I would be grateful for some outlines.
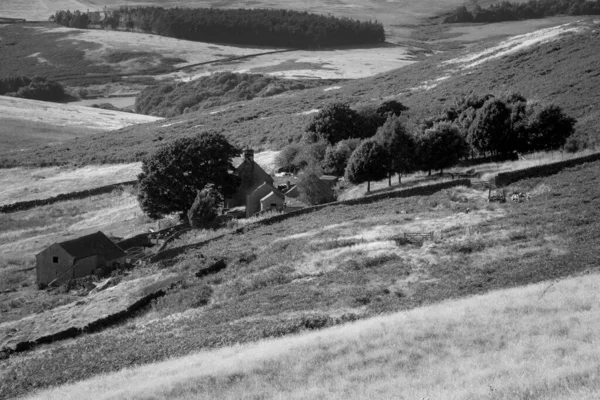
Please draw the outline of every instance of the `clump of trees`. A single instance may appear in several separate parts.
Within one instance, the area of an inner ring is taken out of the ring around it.
[[[183,221],[188,217],[192,224],[199,225],[212,222],[210,209],[223,198],[234,194],[241,181],[233,172],[232,158],[240,155],[240,150],[230,144],[221,134],[206,133],[195,137],[180,138],[160,148],[142,162],[142,171],[138,176],[138,201],[144,213],[155,220],[167,215],[177,213]]]
[[[63,85],[58,82],[46,79],[45,77],[36,76],[32,78],[25,76],[9,76],[4,78],[0,78],[0,95],[3,95],[36,100],[57,102],[65,99],[66,95]]]
[[[193,41],[220,42],[248,45],[262,45],[286,47],[310,48],[330,46],[372,44],[384,42],[385,36],[382,24],[376,21],[362,21],[281,9],[239,9],[193,8],[122,7],[114,10],[106,10],[102,19],[96,22],[91,14],[83,12],[57,11],[50,20],[66,26],[78,28],[87,28],[95,24],[102,28],[134,30]]]
[[[483,23],[509,21],[542,18],[557,15],[600,15],[600,0],[591,1],[585,0],[548,0],[542,1],[530,0],[526,2],[515,2],[503,1],[499,3],[493,4],[486,8],[483,8],[476,4],[470,10],[464,5],[457,8],[443,19],[445,23],[467,23],[472,22]]]
[[[517,152],[544,151],[576,147],[576,143],[565,144],[573,133],[576,121],[555,104],[529,103],[525,97],[516,92],[501,96],[472,94],[459,97],[437,116],[421,121],[409,128],[404,113],[408,110],[404,105],[396,101],[385,102],[378,106],[363,107],[357,111],[345,103],[333,103],[323,108],[308,125],[301,143],[292,143],[282,150],[276,160],[276,165],[282,169],[292,172],[308,168],[318,168],[320,172],[339,176],[343,175],[352,183],[366,182],[369,191],[371,181],[386,178],[391,186],[391,175],[398,174],[400,183],[403,174],[418,170],[427,171],[430,176],[433,170],[443,171],[455,165],[462,159],[484,157],[506,158]]]
[[[316,80],[299,81],[282,79],[258,74],[250,74],[226,72],[220,72],[188,82],[173,83],[173,82],[160,83],[142,90],[136,99],[135,106],[136,113],[158,116],[168,118],[190,112],[226,104],[237,101],[249,100],[258,97],[268,97],[292,90],[300,90],[325,84]]]

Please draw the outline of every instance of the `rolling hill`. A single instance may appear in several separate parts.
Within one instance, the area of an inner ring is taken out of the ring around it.
[[[209,131],[221,132],[235,144],[260,149],[278,149],[299,138],[314,111],[333,101],[347,101],[353,106],[380,102],[386,99],[397,99],[411,108],[409,114],[413,120],[433,115],[452,103],[456,96],[470,92],[485,93],[520,92],[533,101],[556,103],[578,119],[577,134],[589,137],[592,144],[598,140],[594,122],[600,115],[600,75],[596,67],[600,57],[597,51],[600,40],[597,20],[585,19],[557,27],[547,28],[499,41],[490,41],[461,50],[449,51],[433,55],[420,62],[369,78],[348,81],[332,87],[309,89],[297,92],[284,93],[273,97],[233,103],[217,108],[186,114],[167,121],[133,126],[114,132],[95,135],[89,140],[76,140],[48,148],[37,148],[13,155],[0,154],[1,166],[35,165],[41,163],[106,163],[138,161],[160,144],[178,137]]]
[[[139,364],[147,364],[209,348],[293,334],[463,297],[596,271],[599,251],[596,244],[600,234],[600,209],[597,205],[600,194],[600,161],[571,168],[551,177],[528,179],[511,185],[507,190],[529,192],[532,200],[522,203],[488,204],[485,192],[466,187],[443,190],[431,196],[389,199],[361,205],[337,205],[277,223],[253,227],[187,248],[177,256],[135,270],[126,280],[166,270],[182,275],[182,284],[129,320],[98,332],[47,345],[38,350],[14,354],[4,362],[0,374],[0,396],[9,397],[68,382],[72,382]],[[421,243],[402,240],[403,232],[434,231],[434,240]],[[220,258],[225,260],[226,268],[214,274],[196,274]],[[565,352],[565,362],[575,362],[574,353]],[[513,338],[506,338],[505,345],[514,346]]]

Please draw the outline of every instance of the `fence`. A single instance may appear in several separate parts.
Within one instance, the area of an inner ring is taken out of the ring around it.
[[[409,241],[415,241],[422,242],[426,240],[433,240],[434,236],[434,232],[432,230],[431,232],[425,233],[406,233],[406,231],[403,235],[404,239],[408,240]]]

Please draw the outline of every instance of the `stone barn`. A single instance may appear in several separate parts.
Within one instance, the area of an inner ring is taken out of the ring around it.
[[[41,287],[53,283],[63,283],[69,280],[95,274],[104,273],[119,267],[123,262],[126,255],[122,250],[105,235],[101,231],[60,243],[55,243],[36,255],[37,284]]]

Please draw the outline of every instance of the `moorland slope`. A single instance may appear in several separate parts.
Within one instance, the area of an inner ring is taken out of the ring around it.
[[[592,400],[600,396],[600,377],[596,367],[600,363],[599,274],[592,274],[555,282],[548,282],[471,297],[375,318],[321,331],[251,344],[201,352],[186,357],[135,368],[40,392],[27,399],[78,399],[90,396],[96,399],[134,398],[170,399],[209,398],[230,399],[253,398],[294,399],[318,398],[337,399],[525,399],[567,399]]]
[[[13,396],[44,387],[82,379],[123,368],[189,354],[194,351],[325,327],[378,314],[408,309],[449,299],[566,277],[597,268],[600,249],[595,245],[600,237],[600,208],[596,205],[600,192],[600,162],[571,168],[551,177],[525,180],[510,186],[507,190],[529,192],[533,199],[523,203],[487,204],[486,193],[468,188],[448,189],[432,196],[387,200],[360,206],[338,205],[267,226],[256,227],[241,233],[227,235],[172,258],[135,270],[134,276],[142,276],[166,268],[183,276],[183,283],[134,319],[101,332],[45,346],[42,350],[16,354],[6,360],[0,374],[0,396]],[[434,231],[434,240],[421,245],[402,240],[402,232]],[[196,276],[196,272],[223,257],[228,267],[214,274]]]

